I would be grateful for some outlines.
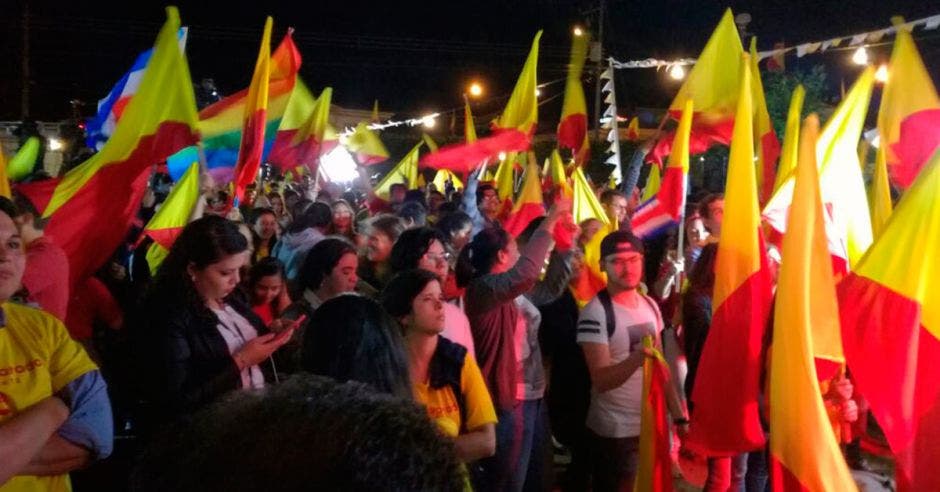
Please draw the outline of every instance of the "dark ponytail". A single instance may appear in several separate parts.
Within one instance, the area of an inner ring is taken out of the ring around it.
[[[497,260],[498,252],[504,250],[508,245],[511,238],[504,229],[497,227],[488,227],[476,234],[470,243],[466,245],[459,255],[455,269],[456,278],[458,286],[465,287],[475,278],[488,274]]]

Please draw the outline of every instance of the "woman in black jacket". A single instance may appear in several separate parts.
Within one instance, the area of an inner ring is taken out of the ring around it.
[[[138,325],[144,388],[151,422],[165,421],[181,414],[189,413],[232,390],[260,388],[276,374],[271,355],[292,336],[293,326],[276,321],[267,328],[238,294],[239,268],[248,261],[248,243],[234,223],[216,216],[206,216],[189,224],[178,237],[145,297],[142,313],[146,318]]]

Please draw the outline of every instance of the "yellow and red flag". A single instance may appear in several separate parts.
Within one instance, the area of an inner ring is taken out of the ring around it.
[[[772,124],[767,106],[762,82],[758,65],[759,60],[756,48],[756,37],[752,37],[750,47],[750,67],[752,79],[751,87],[755,113],[754,131],[757,154],[757,178],[760,204],[764,204],[771,196],[774,189],[776,164],[781,151],[780,144]]]
[[[853,268],[872,242],[871,219],[857,148],[865,121],[874,80],[874,67],[867,67],[826,124],[817,143],[817,154],[823,203],[827,212],[827,234],[835,271],[839,274]],[[786,234],[787,210],[791,202],[795,174],[791,172],[765,206],[762,216],[778,234]]]
[[[715,143],[725,145],[730,143],[734,123],[735,109],[740,89],[741,71],[751,69],[740,65],[740,58],[744,51],[734,20],[733,12],[728,8],[705,46],[669,108],[669,114],[674,120],[679,120],[686,100],[694,101],[695,112],[690,142],[690,153],[695,154],[703,152]],[[670,154],[674,136],[671,132],[660,139],[649,153],[647,160],[658,163]]]
[[[306,167],[314,175],[317,171],[319,158],[337,146],[339,142],[338,134],[328,121],[332,95],[332,88],[326,87],[309,110],[302,124],[295,126],[293,121],[297,116],[290,105],[283,119],[273,146],[266,160],[282,170],[289,170],[301,166]]]
[[[144,228],[143,233],[154,241],[145,255],[152,275],[155,275],[160,265],[165,258],[176,239],[188,223],[199,197],[199,162],[193,162],[182,177],[174,186],[161,206]]]
[[[889,67],[889,77],[884,87],[878,115],[878,126],[880,141],[877,158],[886,160],[891,178],[902,188],[908,187],[923,165],[940,143],[940,99],[909,31],[899,24]]]
[[[825,218],[821,198],[815,152],[820,122],[814,114],[806,119],[800,139],[800,148],[792,204],[789,210],[788,233],[783,240],[781,265],[779,271],[769,380],[770,426],[770,448],[772,489],[776,491],[852,491],[857,489],[847,467],[824,405],[814,359],[821,359],[840,364],[844,364],[834,277],[831,267],[825,230]]]
[[[891,199],[889,179],[887,165],[882,149],[880,147],[877,152],[874,171],[869,189],[868,199],[869,200],[873,240],[877,240],[884,228],[892,212],[893,205]]]
[[[449,180],[455,189],[463,189],[465,184],[452,172],[446,169],[442,169],[437,171],[432,181],[438,191],[444,193],[446,189],[446,184]]]
[[[100,151],[59,179],[19,185],[18,190],[31,199],[38,210],[51,219],[44,230],[65,252],[69,260],[70,285],[74,286],[100,268],[125,237],[146,189],[150,169],[181,149],[196,143],[196,106],[188,65],[177,40],[180,22],[177,8],[167,7],[167,20],[158,34],[153,53],[144,70],[138,91],[126,108],[111,137]]]
[[[674,490],[670,449],[670,425],[666,403],[666,390],[669,379],[669,370],[662,353],[654,348],[652,337],[648,336],[643,338],[643,343],[646,348],[653,349],[655,357],[645,357],[643,365],[643,386],[641,402],[641,432],[639,438],[639,453],[635,483],[633,490],[638,491],[664,492]]]
[[[792,94],[787,116],[784,140],[776,173],[774,188],[774,193],[778,189],[795,170],[797,163],[801,113],[805,96],[805,90],[801,83],[794,90]]]
[[[702,353],[692,397],[694,404],[687,447],[707,456],[727,456],[758,449],[766,443],[758,411],[760,388],[762,341],[770,314],[772,294],[772,276],[768,266],[764,241],[761,231],[755,171],[753,162],[754,150],[749,61],[746,54],[740,62],[740,88],[729,159],[725,199],[725,212],[716,260],[712,323]]]
[[[650,163],[650,168],[645,185],[640,196],[640,201],[645,202],[656,196],[660,189],[662,184],[662,173],[660,169],[660,165],[655,163]]]
[[[293,135],[284,133],[295,129],[301,125],[313,106],[313,97],[297,75],[301,62],[301,57],[292,38],[292,30],[289,30],[270,58],[268,96],[264,134],[266,146],[272,146],[279,140],[289,140]],[[246,88],[203,109],[199,114],[199,128],[208,171],[217,183],[227,183],[231,181],[240,150],[244,120],[250,90]]]
[[[940,305],[937,301],[940,284],[940,201],[940,152],[935,152],[912,185],[905,193],[877,241],[868,251],[854,270],[838,286],[842,333],[845,355],[859,391],[870,404],[873,414],[883,430],[897,463],[899,490],[940,490],[940,474],[936,471],[940,458],[940,416],[937,404],[940,399],[940,366],[936,363],[940,354]]]
[[[630,121],[627,128],[626,133],[626,137],[628,141],[635,141],[639,140],[639,121],[637,116],[634,116]]]
[[[274,20],[268,16],[265,22],[262,40],[247,98],[244,112],[242,138],[235,168],[233,202],[236,204],[240,202],[247,186],[256,180],[264,148],[266,117],[270,80],[270,39]]]
[[[503,223],[504,229],[514,237],[519,235],[532,220],[545,214],[539,169],[534,160],[527,165],[521,190],[510,213]]]
[[[383,200],[389,200],[390,189],[393,184],[404,184],[408,190],[418,188],[418,165],[420,149],[425,143],[423,139],[407,153],[396,166],[392,168],[374,188],[374,194]]]
[[[345,140],[344,144],[354,155],[357,163],[361,165],[368,166],[374,165],[383,162],[388,159],[389,154],[386,148],[377,134],[369,128],[369,124],[365,122],[360,122],[349,136]]]
[[[573,190],[572,213],[575,223],[580,224],[587,219],[596,219],[602,223],[602,227],[584,246],[584,268],[571,289],[580,308],[586,305],[598,292],[606,287],[607,279],[606,274],[601,267],[600,243],[605,236],[611,232],[618,230],[619,226],[613,217],[609,217],[603,208],[583,173],[582,167],[575,167],[572,173]]]
[[[561,118],[557,130],[558,147],[571,150],[576,163],[581,164],[585,162],[589,156],[590,149],[588,137],[588,125],[587,112],[584,91],[581,78],[587,54],[590,36],[584,31],[582,34],[575,34],[573,38],[565,89]]]
[[[564,163],[557,149],[554,149],[551,154],[548,160],[548,167],[544,177],[545,181],[545,188],[550,189],[557,188],[562,196],[572,199],[573,191],[566,175]]]
[[[443,147],[439,151],[427,154],[421,159],[421,164],[437,169],[446,168],[459,173],[467,173],[478,167],[480,163],[491,159],[503,152],[525,152],[529,147],[538,121],[538,101],[536,96],[537,82],[536,78],[539,43],[542,31],[538,31],[535,36],[527,59],[508,102],[501,115],[493,122],[491,134],[470,143],[466,142]]]

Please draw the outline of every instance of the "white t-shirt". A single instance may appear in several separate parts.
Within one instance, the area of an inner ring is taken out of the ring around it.
[[[444,309],[445,324],[444,329],[441,335],[451,341],[464,346],[467,350],[469,354],[475,358],[475,350],[469,321],[462,309],[456,305],[445,301],[443,305]]]
[[[221,310],[212,309],[220,321],[216,327],[228,346],[229,354],[233,354],[251,340],[257,338],[258,334],[253,325],[230,306],[226,304]],[[263,388],[265,383],[263,374],[260,368],[256,365],[241,370],[242,389],[258,389]]]
[[[596,296],[581,310],[577,327],[577,343],[597,343],[609,346],[612,365],[628,358],[631,353],[641,347],[643,336],[653,334],[658,339],[663,326],[658,307],[649,297],[641,297],[637,307],[631,309],[612,301],[616,329],[608,340],[606,316],[603,305]],[[592,388],[590,404],[586,423],[587,427],[602,437],[617,438],[634,437],[640,435],[640,424],[643,372],[640,368],[621,386],[605,392],[597,392]]]

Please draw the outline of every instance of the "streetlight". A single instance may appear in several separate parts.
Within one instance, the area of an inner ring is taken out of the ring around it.
[[[436,124],[436,119],[432,116],[427,116],[423,118],[422,119],[422,123],[425,128],[430,129],[434,128]]]
[[[468,88],[469,95],[475,98],[481,97],[484,91],[483,86],[479,82],[472,82]]]
[[[579,26],[575,26],[573,30],[573,33],[574,35],[579,37],[583,35],[583,31],[581,27]]]
[[[676,80],[680,80],[684,79],[685,75],[685,70],[680,64],[674,64],[669,70],[669,74],[672,79]]]
[[[861,46],[854,52],[851,59],[854,64],[862,66],[868,65],[869,61],[869,56],[865,46]]]

